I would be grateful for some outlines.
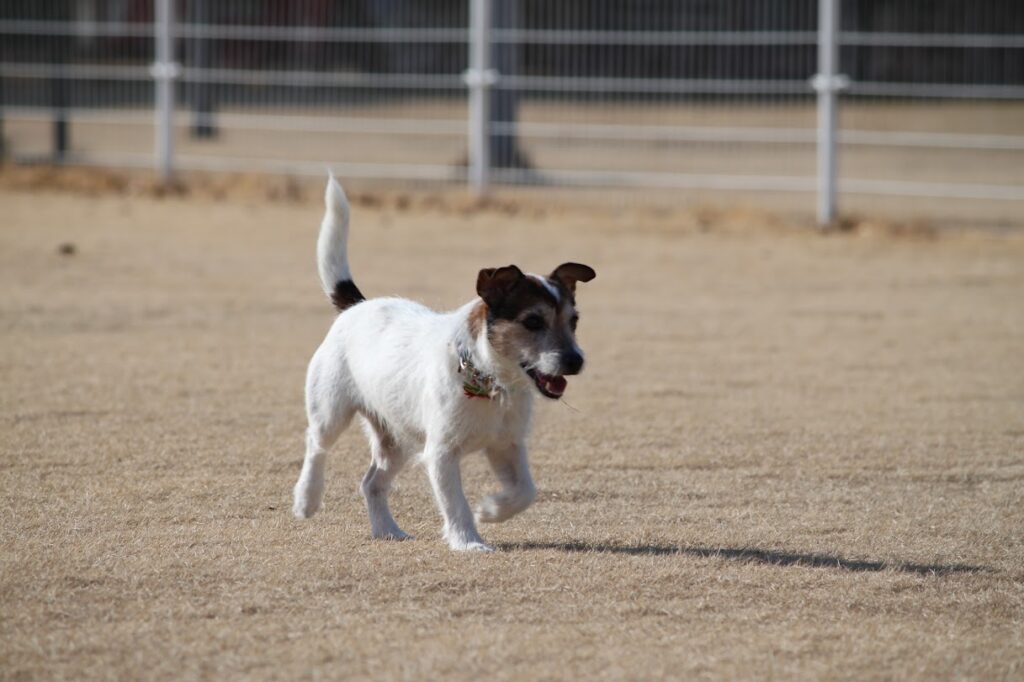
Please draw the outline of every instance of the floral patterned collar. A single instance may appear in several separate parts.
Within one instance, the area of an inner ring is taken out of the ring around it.
[[[458,372],[462,375],[463,383],[462,387],[464,394],[467,398],[479,398],[489,400],[494,399],[502,390],[495,377],[479,370],[473,363],[469,349],[458,347]]]

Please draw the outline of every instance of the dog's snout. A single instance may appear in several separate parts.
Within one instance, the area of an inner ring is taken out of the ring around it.
[[[581,370],[584,363],[584,359],[581,353],[575,350],[571,350],[562,354],[562,364],[563,374],[568,375],[578,374]]]

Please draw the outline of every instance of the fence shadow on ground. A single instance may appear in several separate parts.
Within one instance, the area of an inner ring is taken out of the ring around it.
[[[692,556],[702,558],[719,558],[745,562],[753,562],[781,566],[798,566],[818,568],[833,568],[857,572],[871,572],[894,571],[925,576],[988,572],[992,570],[988,567],[954,563],[950,564],[925,564],[848,559],[835,555],[812,553],[800,553],[754,548],[721,548],[651,544],[647,545],[626,545],[611,543],[592,543],[577,541],[563,542],[538,542],[504,543],[498,545],[500,549],[507,551],[540,550],[554,550],[573,553],[602,553],[635,556]]]

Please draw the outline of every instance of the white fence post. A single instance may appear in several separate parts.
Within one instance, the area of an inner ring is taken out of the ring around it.
[[[171,180],[173,173],[174,138],[173,119],[175,108],[175,99],[174,84],[180,73],[180,65],[174,61],[174,0],[155,0],[154,24],[155,60],[150,70],[155,82],[155,155],[156,169],[161,180],[166,183]]]
[[[819,226],[826,227],[832,223],[837,213],[837,92],[847,86],[847,77],[837,74],[838,56],[839,0],[819,0],[818,51],[818,72],[812,80],[812,86],[817,92],[817,172],[818,176],[817,219]]]
[[[491,0],[470,0],[469,67],[462,77],[469,88],[469,158],[468,170],[470,184],[477,195],[486,194],[490,180],[490,89],[497,81],[498,74],[490,68],[491,52]]]

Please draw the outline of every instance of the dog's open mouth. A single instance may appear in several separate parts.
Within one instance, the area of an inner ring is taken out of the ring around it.
[[[534,369],[527,369],[526,372],[534,381],[541,394],[550,399],[557,399],[561,398],[567,386],[567,381],[564,376],[559,375],[555,376],[544,374]]]

